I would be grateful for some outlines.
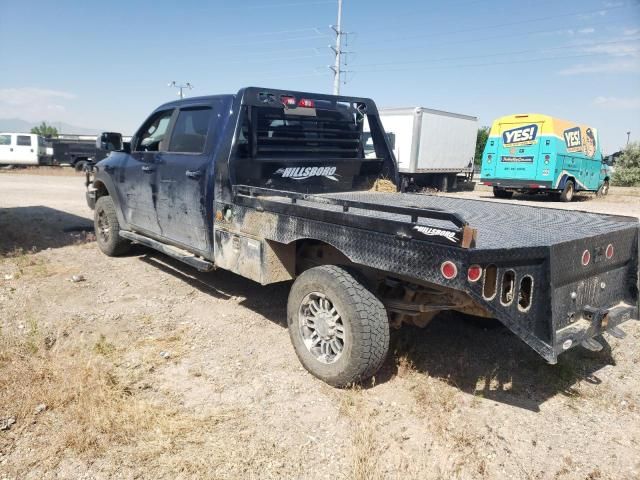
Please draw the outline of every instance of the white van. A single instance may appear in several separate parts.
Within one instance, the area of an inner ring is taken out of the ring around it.
[[[0,132],[0,165],[38,165],[47,163],[47,143],[44,137],[35,134],[25,133],[20,133]]]

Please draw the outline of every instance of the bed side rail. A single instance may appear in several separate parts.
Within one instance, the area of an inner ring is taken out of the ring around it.
[[[316,195],[236,184],[233,188],[234,203],[244,206],[255,208],[260,211],[267,210],[282,214],[302,217],[359,228],[365,228],[395,235],[406,240],[414,239],[425,240],[463,248],[474,248],[478,232],[459,214],[440,209],[429,209],[391,205],[383,205],[359,201],[338,199]],[[408,217],[407,221],[400,221],[392,219],[359,214],[353,210],[364,210],[394,214]],[[338,209],[325,209],[313,208],[312,203],[342,207]],[[439,224],[429,225],[428,220],[438,220]],[[452,227],[441,225],[446,221]],[[420,218],[428,221],[419,222]]]

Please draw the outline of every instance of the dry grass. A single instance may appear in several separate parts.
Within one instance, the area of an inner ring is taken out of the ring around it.
[[[58,272],[52,266],[49,261],[43,256],[35,255],[30,251],[26,251],[21,248],[16,248],[0,256],[0,265],[4,266],[3,270],[11,271],[11,279],[17,279],[22,277],[45,278]]]
[[[372,186],[370,187],[370,191],[379,192],[390,193],[397,192],[398,190],[394,182],[393,183],[390,179],[381,177],[381,178],[376,179]]]
[[[362,396],[362,390],[358,387],[353,387],[344,391],[341,397],[339,407],[339,413],[348,419],[352,433],[349,447],[350,467],[350,472],[347,478],[357,480],[380,480],[384,478],[380,470],[379,459],[383,449],[378,441],[372,417],[372,411],[366,404]]]
[[[70,341],[66,333],[54,334],[40,331],[35,318],[23,332],[1,331],[0,337],[0,419],[12,417],[16,420],[10,431],[1,433],[0,448],[5,462],[3,470],[16,478],[41,478],[54,472],[65,478],[65,461],[91,465],[99,458],[103,458],[103,473],[130,476],[161,474],[173,477],[202,478],[273,478],[298,474],[300,462],[296,455],[283,451],[271,441],[255,431],[246,411],[236,408],[212,408],[206,413],[194,413],[152,396],[144,389],[139,387],[111,361],[111,357],[124,352],[101,335],[92,345],[81,348]],[[37,413],[36,406],[46,404],[46,410]],[[173,345],[180,340],[176,337],[168,341]],[[282,459],[292,460],[286,466]]]

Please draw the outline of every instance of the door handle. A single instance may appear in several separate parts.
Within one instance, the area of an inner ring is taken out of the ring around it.
[[[195,179],[199,179],[202,175],[202,171],[198,170],[187,170],[185,173],[185,174],[188,178]]]
[[[153,167],[149,166],[142,166],[141,168],[144,173],[151,173],[155,171],[155,169]]]

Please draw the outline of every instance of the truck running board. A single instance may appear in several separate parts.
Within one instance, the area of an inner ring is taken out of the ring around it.
[[[207,272],[215,269],[214,263],[203,259],[185,250],[158,241],[134,232],[121,230],[119,233],[121,237],[146,246],[152,248],[193,267],[200,271]]]

